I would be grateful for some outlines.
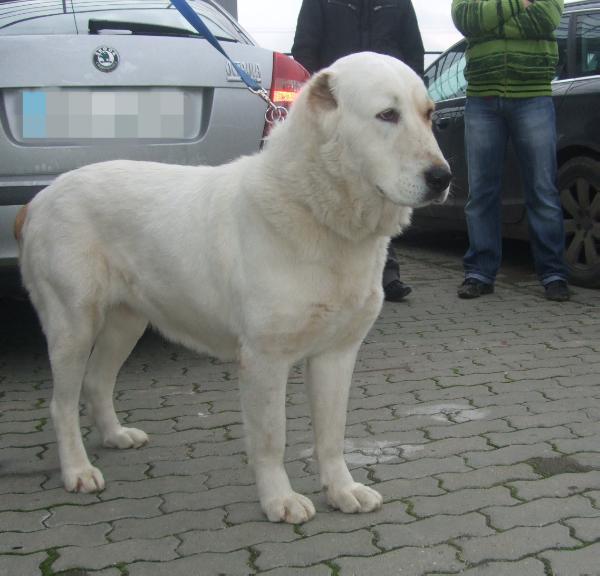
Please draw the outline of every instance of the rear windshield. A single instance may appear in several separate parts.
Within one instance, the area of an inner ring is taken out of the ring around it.
[[[98,34],[126,34],[171,35],[179,30],[183,34],[197,34],[171,3],[164,0],[13,0],[0,3],[0,35],[33,35],[90,34],[90,20],[103,22]],[[203,0],[189,0],[190,5],[197,11],[213,34],[222,40],[249,43],[249,39],[218,8]],[[116,24],[114,29],[109,28],[112,21]],[[136,25],[148,25],[137,29]],[[122,23],[130,25],[128,30]]]

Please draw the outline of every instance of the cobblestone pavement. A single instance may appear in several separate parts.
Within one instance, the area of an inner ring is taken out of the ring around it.
[[[44,342],[28,307],[3,301],[0,333],[0,575],[196,576],[261,574],[272,576],[384,576],[388,575],[567,576],[600,576],[600,292],[576,288],[571,303],[547,303],[527,264],[508,267],[498,281],[496,293],[474,301],[459,301],[454,294],[461,278],[458,253],[424,247],[414,238],[400,245],[403,274],[415,290],[406,303],[387,304],[361,351],[354,378],[347,428],[346,456],[356,478],[376,487],[384,496],[384,509],[370,515],[345,515],[328,509],[315,477],[310,420],[300,369],[294,370],[289,383],[287,464],[294,488],[313,497],[318,513],[314,520],[297,527],[267,523],[258,506],[252,477],[246,464],[235,365],[223,364],[146,335],[124,367],[118,385],[117,408],[123,420],[148,431],[151,444],[138,450],[116,451],[100,447],[97,435],[83,416],[88,451],[107,479],[107,489],[99,495],[72,495],[61,488],[55,439],[49,415],[50,378]]]

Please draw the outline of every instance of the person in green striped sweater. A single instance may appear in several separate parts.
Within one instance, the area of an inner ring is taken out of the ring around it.
[[[510,137],[519,160],[533,255],[537,274],[549,300],[564,301],[569,299],[568,271],[564,261],[564,228],[562,210],[556,184],[556,137],[555,114],[550,83],[555,76],[558,56],[554,31],[559,24],[564,4],[564,0],[452,0],[452,16],[455,26],[467,39],[465,76],[467,80],[467,98],[465,110],[465,139],[469,186],[469,196],[465,209],[469,235],[469,247],[463,259],[465,278],[457,292],[460,298],[474,298],[494,292],[494,281],[501,262],[501,193],[507,143]]]

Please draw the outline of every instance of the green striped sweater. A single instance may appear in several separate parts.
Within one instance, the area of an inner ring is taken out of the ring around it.
[[[554,31],[559,24],[565,0],[537,0],[526,9],[521,0],[452,0],[452,18],[457,29],[467,38],[467,44],[465,76],[468,82],[467,95],[474,96],[531,97],[551,94],[550,82],[555,77],[558,54]]]

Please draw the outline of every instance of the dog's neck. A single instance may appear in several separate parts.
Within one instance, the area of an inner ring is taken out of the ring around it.
[[[321,226],[350,242],[363,242],[376,237],[397,235],[410,221],[410,209],[397,206],[381,195],[376,188],[354,174],[345,174],[340,170],[338,162],[325,145],[314,149],[306,145],[306,140],[295,136],[294,132],[298,123],[288,120],[289,124],[278,127],[260,156],[265,172],[272,175],[273,180],[284,184],[277,189],[275,197],[263,198],[272,210],[278,204],[287,206],[285,210],[304,220],[302,226],[306,226],[306,219],[312,219],[316,227]],[[287,157],[290,139],[294,144],[294,158]],[[285,138],[287,146],[279,146],[278,141]],[[290,191],[303,190],[300,196]],[[284,210],[277,210],[278,214]]]

